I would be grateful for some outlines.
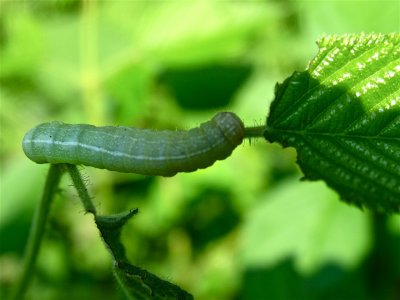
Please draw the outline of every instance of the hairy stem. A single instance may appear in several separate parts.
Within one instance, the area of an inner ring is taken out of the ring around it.
[[[249,139],[254,138],[264,137],[263,133],[265,129],[265,126],[257,126],[253,127],[245,127],[245,132],[244,137]]]
[[[88,213],[92,213],[95,217],[96,215],[96,209],[88,193],[85,185],[80,173],[75,165],[68,164],[64,164],[69,174],[81,200],[85,210]]]
[[[37,258],[44,232],[52,201],[57,191],[58,187],[63,171],[61,165],[57,164],[51,164],[47,176],[44,190],[41,201],[35,212],[30,233],[27,244],[22,273],[18,282],[12,295],[12,299],[18,300],[23,299],[30,282],[32,276],[34,272],[35,264]]]

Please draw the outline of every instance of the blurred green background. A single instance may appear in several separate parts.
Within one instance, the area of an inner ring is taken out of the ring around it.
[[[400,32],[400,3],[396,1],[133,1],[56,0],[40,1],[8,1],[0,0],[0,122],[1,127],[0,272],[0,298],[8,293],[21,269],[21,261],[34,209],[38,204],[48,165],[38,165],[26,159],[20,147],[25,132],[36,124],[53,120],[100,125],[121,125],[161,129],[191,128],[208,119],[217,111],[234,111],[249,125],[260,125],[265,122],[275,83],[284,79],[295,70],[303,70],[317,51],[315,40],[325,33]],[[400,217],[375,215],[340,202],[336,194],[321,183],[300,182],[301,174],[295,164],[296,152],[260,139],[237,148],[229,159],[215,163],[211,168],[170,178],[150,177],[85,168],[84,173],[99,211],[105,215],[138,207],[140,211],[123,230],[123,238],[130,260],[135,264],[179,285],[198,299],[400,299]],[[59,196],[54,203],[28,299],[124,299],[111,274],[111,260],[101,241],[91,215],[86,215],[68,179],[64,177]]]

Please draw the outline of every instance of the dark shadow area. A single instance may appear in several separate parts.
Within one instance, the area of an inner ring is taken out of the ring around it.
[[[249,65],[210,64],[212,65],[203,65],[195,67],[169,69],[163,72],[159,77],[159,82],[163,85],[167,86],[167,88],[175,98],[181,108],[194,110],[213,109],[226,106],[231,102],[234,95],[246,81],[250,75],[253,68]]]
[[[26,243],[31,225],[33,215],[28,211],[22,211],[13,218],[7,222],[3,223],[0,230],[0,256],[9,252],[14,252],[22,255],[26,246]]]
[[[232,196],[223,190],[212,190],[208,189],[200,193],[198,197],[194,199],[186,206],[184,218],[182,220],[181,226],[185,228],[190,236],[195,252],[200,252],[211,242],[219,239],[225,236],[239,224],[240,220],[240,215],[234,208],[231,202]]]
[[[384,297],[383,299],[400,299],[400,237],[392,232],[388,231],[389,219],[387,215],[379,214],[373,214],[373,232],[374,242],[372,252],[366,261],[364,265],[366,285],[368,288],[369,293],[373,299],[378,299]],[[397,228],[400,230],[400,221]]]
[[[254,299],[289,300],[295,299],[300,300],[322,299],[326,300],[347,299],[371,299],[368,295],[368,291],[363,283],[363,275],[360,270],[350,271],[345,270],[334,264],[327,265],[314,275],[307,277],[303,276],[296,271],[293,265],[293,261],[289,259],[273,267],[269,268],[264,268],[260,267],[246,270],[243,275],[243,288],[237,299],[249,300]]]

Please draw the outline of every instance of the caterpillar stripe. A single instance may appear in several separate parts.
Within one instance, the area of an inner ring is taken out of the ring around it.
[[[234,113],[226,112],[220,112],[209,121],[201,124],[199,127],[188,130],[172,131],[167,130],[159,131],[118,126],[97,127],[83,124],[66,124],[59,122],[42,123],[27,132],[23,140],[23,149],[27,157],[38,163],[66,163],[79,165],[81,164],[98,168],[121,172],[136,173],[146,175],[172,176],[179,172],[190,172],[210,166],[217,160],[222,160],[229,156],[236,147],[241,144],[244,137],[244,126],[241,120]]]

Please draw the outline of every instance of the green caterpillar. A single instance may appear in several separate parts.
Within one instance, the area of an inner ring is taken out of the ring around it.
[[[219,112],[210,121],[203,123],[198,127],[185,131],[159,131],[118,126],[95,127],[91,125],[79,124],[74,125],[57,122],[44,123],[37,126],[27,132],[23,140],[23,149],[28,158],[38,163],[58,163],[81,164],[98,168],[121,172],[126,172],[147,175],[173,176],[178,172],[190,172],[210,166],[217,160],[222,160],[229,156],[236,147],[242,143],[244,136],[244,126],[241,120],[234,113],[226,112]]]

